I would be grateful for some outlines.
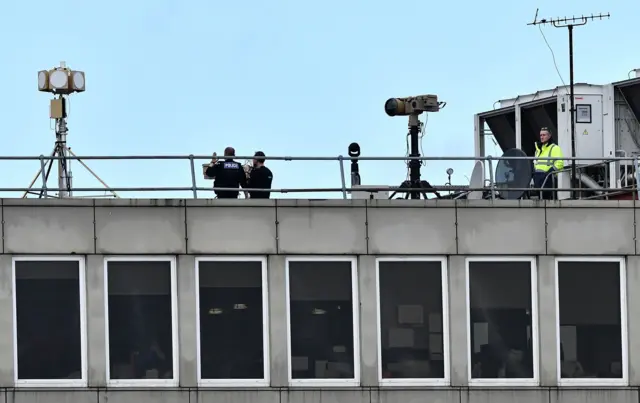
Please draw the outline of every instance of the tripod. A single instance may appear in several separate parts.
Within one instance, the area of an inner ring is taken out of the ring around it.
[[[70,168],[70,160],[68,160],[68,154],[77,157],[66,144],[66,138],[68,131],[65,116],[56,120],[55,124],[56,132],[56,141],[51,156],[46,163],[42,164],[40,169],[21,198],[26,198],[28,194],[36,194],[39,198],[48,197],[54,197],[47,194],[46,184],[48,180],[56,157],[58,157],[58,187],[60,191],[57,197],[61,198],[72,197],[72,176]],[[120,197],[115,191],[111,190],[107,184],[80,159],[76,160],[116,198]],[[31,190],[40,175],[43,175],[43,185],[41,190],[37,192]]]
[[[434,193],[438,199],[442,197],[428,181],[420,179],[421,175],[420,171],[421,161],[416,159],[409,160],[409,179],[402,182],[398,190],[394,191],[389,197],[390,200],[399,192],[404,192],[404,199],[420,199],[421,194],[424,199],[427,199],[427,193]],[[419,148],[419,135],[421,131],[421,123],[418,118],[419,114],[410,114],[409,119],[410,152],[409,157],[420,157]],[[402,190],[404,189],[413,189],[411,190]]]

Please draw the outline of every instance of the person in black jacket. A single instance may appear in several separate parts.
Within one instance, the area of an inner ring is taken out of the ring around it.
[[[271,189],[273,177],[272,171],[264,165],[265,161],[265,154],[261,151],[257,151],[254,155],[253,164],[253,168],[250,173],[247,188],[264,189]],[[266,191],[250,191],[249,194],[251,199],[266,199],[270,198],[270,192],[265,190]]]
[[[217,161],[215,152],[211,162],[206,171],[207,176],[214,179],[214,188],[232,188],[247,187],[247,180],[246,175],[242,166],[239,162],[234,161],[235,151],[233,147],[227,147],[224,152],[224,161]],[[215,190],[218,199],[238,198],[239,191],[219,191]]]

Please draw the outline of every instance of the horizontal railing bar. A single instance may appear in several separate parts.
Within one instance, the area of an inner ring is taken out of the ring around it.
[[[386,191],[402,193],[412,192],[431,193],[435,191],[465,192],[478,191],[491,191],[490,187],[478,188],[469,188],[458,186],[451,187],[445,186],[434,186],[430,188],[380,187],[358,187],[354,188],[350,187],[344,189],[340,187],[328,188],[293,188],[269,189],[268,192],[279,193],[300,193],[323,192],[341,192],[345,190],[348,192],[375,192]],[[89,192],[110,191],[123,192],[128,191],[135,192],[154,191],[152,192],[165,191],[193,191],[193,187],[120,187],[98,188],[74,188],[71,189],[75,192]],[[621,188],[599,188],[595,189],[589,188],[535,188],[531,187],[521,188],[503,188],[498,186],[494,186],[493,190],[497,192],[516,191],[536,191],[554,192],[571,191],[604,192],[621,191]],[[196,191],[222,191],[245,192],[264,192],[266,189],[248,188],[227,188],[197,187]],[[23,192],[28,190],[32,192],[40,192],[45,188],[22,188],[0,188],[0,192]],[[46,187],[47,192],[67,191],[67,189],[53,188]],[[629,189],[628,193],[635,192],[635,189]]]
[[[503,157],[474,157],[458,156],[438,157],[430,156],[412,157],[408,156],[400,157],[383,157],[385,156],[359,157],[309,157],[303,156],[297,157],[283,156],[262,157],[267,160],[302,161],[336,161],[341,160],[348,161],[352,160],[365,161],[404,161],[409,160],[432,161],[476,161],[480,160],[484,161],[515,160],[562,160],[571,161],[575,160],[586,161],[601,161],[604,163],[618,161],[634,161],[638,157],[611,157],[607,158],[587,157]],[[151,155],[109,156],[49,156],[40,155],[42,156],[0,156],[0,161],[23,160],[58,160],[62,159],[71,160],[188,160],[192,159],[197,160],[211,160],[211,156],[174,155],[174,156],[165,155],[161,156]],[[235,156],[234,159],[241,160],[253,159],[253,156]]]

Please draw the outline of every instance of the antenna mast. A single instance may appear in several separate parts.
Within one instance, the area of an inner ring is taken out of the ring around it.
[[[81,165],[112,193],[116,197],[120,197],[113,191],[80,159],[75,155],[67,145],[66,137],[68,133],[67,118],[67,96],[85,91],[85,72],[72,70],[67,67],[65,62],[61,62],[59,67],[38,72],[38,91],[54,94],[54,98],[50,103],[50,118],[55,120],[55,128],[56,140],[54,149],[51,155],[51,159],[45,163],[41,162],[41,167],[21,198],[26,198],[28,194],[33,193],[31,189],[41,174],[43,178],[43,186],[39,193],[39,197],[47,196],[46,185],[56,157],[58,161],[58,178],[59,198],[72,197],[72,177],[69,166],[70,162],[68,155],[74,156]]]
[[[610,18],[610,13],[586,16],[557,18],[553,19],[547,19],[537,20],[538,10],[537,8],[534,21],[526,25],[552,25],[557,28],[567,28],[569,36],[569,58],[570,80],[570,103],[571,125],[571,153],[572,157],[576,158],[575,118],[574,82],[573,44],[573,27],[586,25],[589,21],[606,19]],[[576,176],[576,160],[572,160],[571,169],[571,188],[575,188]],[[572,199],[577,199],[577,194],[575,190],[572,193]]]

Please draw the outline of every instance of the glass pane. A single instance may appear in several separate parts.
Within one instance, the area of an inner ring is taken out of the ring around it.
[[[171,264],[167,262],[132,262],[108,262],[108,273],[109,364],[111,379],[173,379],[172,321]]]
[[[472,378],[492,379],[497,378],[533,378],[533,363],[531,269],[531,262],[470,262],[469,271],[470,313],[470,342]]]
[[[443,320],[442,270],[440,262],[379,262],[380,313],[382,350],[382,378],[444,378],[444,339]]]
[[[565,378],[622,378],[622,338],[620,292],[620,267],[618,262],[558,262],[558,284],[560,332],[561,376]]]
[[[292,379],[323,379],[354,378],[354,363],[352,269],[351,262],[297,262],[293,261],[289,263],[291,349]]]
[[[80,316],[80,297],[79,262],[75,261],[15,261],[18,365],[18,379],[46,380],[51,379],[82,379],[81,331]]]
[[[200,339],[201,373],[202,379],[261,379],[265,378],[264,369],[263,319],[262,280],[262,262],[222,262],[199,262]]]

